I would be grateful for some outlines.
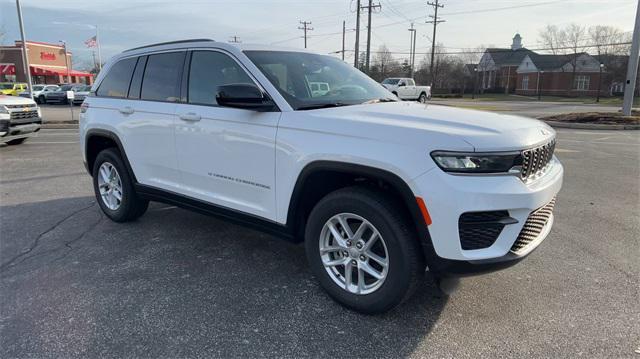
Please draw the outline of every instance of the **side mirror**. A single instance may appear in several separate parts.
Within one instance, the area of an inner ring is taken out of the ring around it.
[[[271,109],[275,106],[271,99],[267,96],[256,86],[252,84],[229,84],[229,85],[218,86],[218,94],[216,98],[218,105],[228,107],[261,111],[267,111]]]
[[[398,84],[399,87],[403,87],[407,85],[406,84],[402,82]]]

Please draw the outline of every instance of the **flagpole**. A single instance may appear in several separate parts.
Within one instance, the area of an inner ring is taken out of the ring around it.
[[[101,51],[100,46],[101,48],[101,42],[98,35],[98,27],[96,24],[96,39],[98,50],[98,66],[100,71],[102,70]]]

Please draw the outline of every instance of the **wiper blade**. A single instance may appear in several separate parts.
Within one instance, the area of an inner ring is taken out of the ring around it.
[[[349,106],[349,104],[337,102],[338,103],[330,103],[316,104],[301,106],[296,109],[298,110],[309,110],[327,108]]]
[[[374,99],[367,101],[366,101],[361,104],[369,104],[378,103],[393,102],[397,102],[397,100],[392,98],[380,98],[378,99]]]

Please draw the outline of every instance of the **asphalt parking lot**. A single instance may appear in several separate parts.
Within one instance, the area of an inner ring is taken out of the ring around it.
[[[640,183],[640,131],[608,131],[558,130],[558,155],[565,166],[565,184],[556,204],[556,224],[548,240],[525,261],[511,269],[484,276],[464,279],[458,291],[448,298],[438,292],[428,276],[411,301],[383,316],[364,316],[347,310],[336,304],[320,289],[307,267],[303,247],[215,219],[154,202],[145,216],[133,223],[116,224],[103,217],[94,199],[91,182],[82,165],[76,129],[46,130],[23,145],[0,147],[0,357],[395,357],[533,357],[640,358],[634,351],[640,349]]]

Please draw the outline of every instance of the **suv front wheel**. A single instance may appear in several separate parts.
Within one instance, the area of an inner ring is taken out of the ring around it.
[[[148,207],[148,201],[140,198],[135,191],[132,180],[124,165],[119,152],[113,148],[108,148],[99,153],[94,164],[93,171],[93,182],[96,198],[103,212],[112,220],[116,222],[122,222],[131,221],[136,219],[145,213]]]
[[[307,224],[305,236],[306,253],[312,270],[322,286],[336,301],[354,310],[365,313],[379,313],[389,310],[408,298],[424,271],[424,266],[420,248],[415,235],[403,214],[405,211],[394,201],[384,194],[366,188],[352,187],[335,191],[322,199],[311,212]]]

